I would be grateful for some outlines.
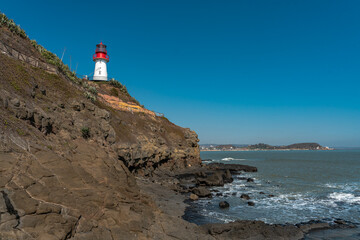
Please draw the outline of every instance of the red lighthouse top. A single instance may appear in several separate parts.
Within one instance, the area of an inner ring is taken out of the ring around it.
[[[101,43],[96,45],[96,50],[94,55],[93,56],[93,61],[96,61],[98,59],[102,59],[108,62],[109,60],[109,56],[107,54],[106,45],[104,45],[101,41]]]

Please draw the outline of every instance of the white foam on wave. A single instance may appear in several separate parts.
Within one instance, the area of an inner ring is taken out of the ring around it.
[[[359,182],[351,182],[347,183],[327,183],[323,185],[319,185],[322,186],[324,186],[328,188],[339,189],[346,192],[352,192],[358,190],[360,187],[360,186]]]
[[[324,185],[325,187],[330,188],[337,188],[339,187],[335,184],[332,184],[328,183]]]
[[[340,201],[348,203],[356,203],[360,204],[360,196],[355,196],[354,194],[348,193],[339,192],[336,192],[329,194],[329,198],[333,199],[337,201]]]
[[[237,219],[232,216],[226,215],[228,214],[223,214],[219,212],[204,212],[205,214],[206,215],[212,218],[214,218],[224,222],[224,223],[228,223],[232,221],[234,221]]]
[[[242,161],[243,160],[247,160],[245,159],[239,159],[229,157],[221,159],[223,161],[229,161],[238,160]]]

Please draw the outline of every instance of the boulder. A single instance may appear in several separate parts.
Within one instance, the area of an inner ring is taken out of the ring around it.
[[[336,219],[338,220],[334,220],[334,223],[342,225],[347,223],[345,221],[341,219]]]
[[[200,183],[198,184],[203,184],[207,186],[223,186],[224,184],[224,180],[222,174],[222,172],[217,172],[217,171],[211,174],[211,175],[209,174],[205,177],[201,177],[197,178],[197,181]]]
[[[254,179],[250,178],[247,178],[247,182],[254,182]]]
[[[230,183],[234,180],[233,179],[229,170],[216,170],[214,171],[209,171],[200,175],[197,178],[198,183],[201,184],[208,186],[222,186],[226,183]]]
[[[199,198],[200,197],[195,194],[191,193],[189,198],[191,198],[189,199],[195,201],[199,199]]]
[[[249,205],[247,206],[255,206],[255,203],[250,201],[246,203]]]
[[[211,197],[211,193],[207,188],[203,187],[197,187],[199,188],[195,188],[191,191],[199,197]]]
[[[230,206],[228,202],[224,201],[222,201],[219,203],[219,207],[223,209],[225,208],[229,208],[229,206]]]
[[[247,200],[251,199],[249,198],[251,197],[247,194],[241,194],[240,198]]]

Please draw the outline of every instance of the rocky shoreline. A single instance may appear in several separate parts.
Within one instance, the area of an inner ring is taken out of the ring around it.
[[[154,200],[159,208],[166,214],[179,218],[184,218],[186,211],[191,211],[191,206],[185,203],[193,202],[201,198],[211,198],[215,194],[221,194],[210,189],[214,186],[222,186],[233,181],[233,175],[240,175],[244,172],[256,172],[258,168],[250,166],[234,164],[211,163],[198,167],[190,168],[175,172],[154,172],[153,176],[149,178],[139,178],[138,184],[144,193],[150,195]],[[194,230],[200,234],[203,239],[206,235],[210,239],[303,239],[309,232],[317,230],[338,229],[356,228],[356,225],[340,219],[336,219],[331,222],[327,221],[311,221],[295,224],[267,224],[261,221],[249,220],[238,220],[228,223],[210,223],[202,225],[198,225],[184,221]],[[249,200],[249,196],[243,193],[241,196],[244,200]],[[219,208],[224,207],[225,201],[219,203]],[[192,235],[192,239],[198,239],[199,236]],[[253,181],[249,178],[243,179],[247,181]],[[253,206],[250,200],[247,205]],[[225,208],[230,206],[225,204]],[[179,224],[183,223],[180,220]]]

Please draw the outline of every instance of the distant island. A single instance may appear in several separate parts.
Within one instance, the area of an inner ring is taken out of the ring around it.
[[[333,150],[333,148],[325,147],[317,143],[297,143],[289,145],[277,146],[273,146],[268,144],[262,143],[257,143],[259,144],[248,145],[244,145],[228,144],[224,145],[208,144],[200,145],[200,150],[203,151],[243,151],[264,150]]]

